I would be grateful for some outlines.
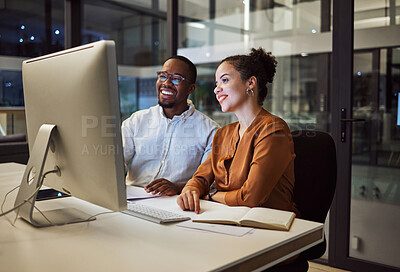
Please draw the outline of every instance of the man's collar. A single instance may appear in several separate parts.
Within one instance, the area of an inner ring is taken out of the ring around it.
[[[189,107],[189,108],[181,114],[179,115],[174,115],[172,119],[169,120],[175,120],[184,119],[189,116],[190,116],[194,113],[195,109],[194,105],[191,100],[190,101],[188,98],[187,103]],[[162,117],[169,119],[170,118],[167,118],[164,112],[162,107],[159,105],[157,105],[159,109],[159,111]]]

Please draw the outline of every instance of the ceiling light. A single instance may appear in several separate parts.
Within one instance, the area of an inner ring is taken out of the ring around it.
[[[195,22],[190,22],[189,21],[188,26],[201,29],[205,29],[206,27],[204,24]]]

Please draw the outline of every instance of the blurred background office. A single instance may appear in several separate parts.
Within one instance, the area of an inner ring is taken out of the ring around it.
[[[190,98],[198,109],[222,125],[236,121],[232,114],[222,113],[213,93],[215,79],[214,72],[220,60],[229,55],[248,53],[250,48],[262,46],[275,55],[278,61],[277,73],[264,106],[268,110],[286,120],[292,130],[306,129],[327,131],[334,135],[338,151],[338,191],[326,227],[329,246],[325,258],[320,261],[336,267],[357,271],[399,271],[400,225],[400,0],[210,0],[204,1],[190,0],[0,0],[0,135],[26,134],[21,66],[23,60],[103,39],[115,40],[117,46],[121,115],[123,119],[138,110],[147,108],[158,103],[155,88],[156,72],[167,57],[176,53],[186,56],[196,64],[199,74],[195,92]],[[348,61],[352,74],[346,76],[346,69],[333,69],[335,50],[332,45],[334,38],[340,44],[350,44],[353,58]],[[333,36],[334,27],[353,29],[354,42],[348,43],[346,36]],[[336,82],[347,76],[351,79],[343,90],[335,87]],[[348,15],[346,4],[352,7]],[[347,109],[342,104],[350,105]],[[344,26],[339,24],[351,22]]]

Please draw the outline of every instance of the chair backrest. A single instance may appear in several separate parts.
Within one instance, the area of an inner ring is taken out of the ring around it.
[[[0,136],[0,143],[18,142],[26,142],[26,135],[24,134],[10,134],[12,135]]]
[[[296,157],[294,163],[295,178],[294,199],[303,219],[324,223],[328,212],[332,202],[336,186],[337,171],[336,152],[335,144],[331,136],[327,133],[319,131],[305,130],[292,131],[292,134]],[[321,257],[324,253],[326,248],[326,241],[302,253],[303,258],[310,260]]]
[[[294,162],[295,172],[294,200],[301,214],[304,219],[323,223],[324,222],[335,192],[337,171],[336,158],[336,153],[335,144],[331,136],[327,133],[319,131],[302,130],[292,132],[296,157]]]
[[[11,162],[15,162],[25,164],[27,164],[29,157],[29,153],[28,144],[26,140],[26,136],[22,134],[13,134],[15,135],[0,136],[0,163]]]

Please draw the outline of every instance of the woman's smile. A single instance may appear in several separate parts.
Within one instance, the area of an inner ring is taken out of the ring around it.
[[[227,95],[222,94],[220,95],[221,94],[217,95],[217,99],[220,104],[227,98]]]

